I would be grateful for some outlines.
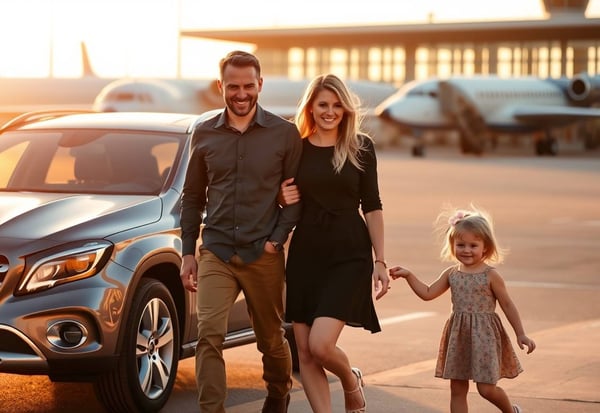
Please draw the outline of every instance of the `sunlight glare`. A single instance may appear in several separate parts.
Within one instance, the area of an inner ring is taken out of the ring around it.
[[[398,8],[400,12],[390,13],[390,2],[386,0],[372,0],[366,4],[364,0],[306,0],[290,12],[290,3],[277,0],[257,0],[250,5],[246,1],[228,0],[226,8],[222,3],[187,0],[8,0],[0,2],[0,14],[3,18],[0,28],[0,77],[77,77],[82,75],[80,43],[85,42],[94,71],[101,77],[215,77],[218,61],[226,51],[236,48],[252,51],[253,46],[186,38],[178,40],[178,30],[200,28],[275,27],[288,26],[416,23],[496,19],[545,19],[541,0],[505,0],[501,2],[428,0],[395,3],[394,10]],[[587,17],[600,17],[600,0],[590,0]]]

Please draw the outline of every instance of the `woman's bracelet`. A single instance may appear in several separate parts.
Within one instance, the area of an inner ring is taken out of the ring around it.
[[[387,264],[385,260],[381,260],[377,259],[373,261],[376,263],[378,263],[378,262],[382,264],[383,264],[384,268],[388,269],[387,268]]]

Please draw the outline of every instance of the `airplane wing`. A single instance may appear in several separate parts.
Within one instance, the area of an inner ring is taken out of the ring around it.
[[[559,106],[530,105],[521,107],[515,107],[513,113],[514,118],[520,121],[528,123],[543,123],[551,125],[558,125],[570,123],[578,120],[594,118],[600,118],[600,108],[577,107]]]

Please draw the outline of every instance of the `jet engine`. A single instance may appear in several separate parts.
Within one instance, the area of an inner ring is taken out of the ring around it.
[[[567,91],[570,100],[578,105],[584,106],[588,106],[596,102],[600,102],[600,76],[590,76],[586,74],[577,74],[570,82],[568,86]]]

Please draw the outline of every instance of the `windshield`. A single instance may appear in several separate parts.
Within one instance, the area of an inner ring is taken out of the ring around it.
[[[63,131],[21,131],[7,132],[0,136],[0,191],[23,191],[46,192],[86,193],[159,194],[183,148],[184,140],[182,136],[132,131],[92,130],[65,130]]]

